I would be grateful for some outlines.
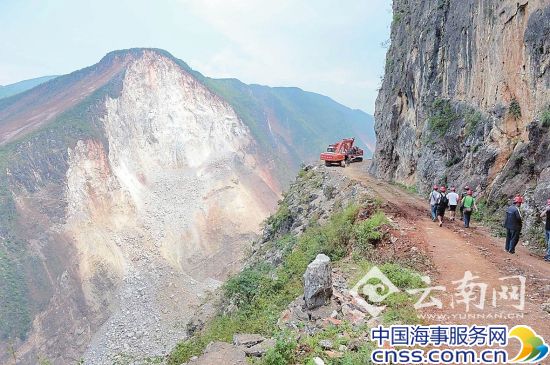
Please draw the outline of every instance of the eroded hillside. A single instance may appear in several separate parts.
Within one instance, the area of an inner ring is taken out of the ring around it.
[[[9,305],[2,312],[2,337],[20,338],[17,354],[24,361],[33,362],[36,356],[43,356],[57,363],[67,363],[80,356],[86,347],[85,360],[91,363],[108,363],[110,355],[124,350],[161,352],[171,347],[171,339],[183,334],[190,306],[234,269],[246,241],[255,234],[260,223],[276,203],[280,188],[278,179],[264,168],[263,157],[254,152],[258,148],[248,129],[228,104],[201,84],[172,60],[153,51],[124,55],[125,68],[108,94],[101,91],[72,121],[71,116],[6,147],[3,188],[5,193],[4,230],[7,266],[1,269],[13,278],[13,287],[3,288],[2,300]]]

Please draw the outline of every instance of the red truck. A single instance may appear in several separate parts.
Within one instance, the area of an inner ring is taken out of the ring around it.
[[[354,142],[354,138],[348,138],[344,139],[337,143],[329,145],[326,152],[321,153],[320,158],[323,161],[325,161],[325,165],[329,166],[333,164],[337,164],[344,167],[348,164],[352,162],[359,162],[363,160],[363,155],[364,151],[356,146],[353,146]]]

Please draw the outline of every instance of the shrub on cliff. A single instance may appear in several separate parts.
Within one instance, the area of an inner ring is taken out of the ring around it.
[[[517,119],[521,118],[521,108],[519,103],[515,98],[511,100],[508,111],[510,115],[512,115],[513,118],[517,120]]]
[[[482,118],[482,116],[480,112],[475,110],[476,109],[471,108],[465,113],[464,118],[466,129],[466,133],[468,136],[473,134],[477,128]]]
[[[436,98],[432,105],[430,118],[429,116],[428,121],[430,130],[436,133],[442,138],[448,131],[452,122],[453,122],[459,118],[459,115],[455,111],[450,101],[447,99]]]
[[[369,218],[359,223],[355,227],[355,236],[357,243],[361,250],[366,250],[373,244],[379,241],[382,237],[381,227],[388,222],[387,218],[385,216],[382,212],[378,212]]]
[[[541,113],[540,118],[542,126],[546,128],[550,127],[550,105],[548,105]]]

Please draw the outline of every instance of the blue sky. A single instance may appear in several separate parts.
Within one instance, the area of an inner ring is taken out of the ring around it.
[[[388,39],[391,19],[391,0],[346,0],[339,2],[331,0],[85,0],[0,0],[0,85],[40,76],[68,73],[95,63],[107,52],[117,49],[136,47],[155,47],[165,49],[188,63],[195,69],[210,77],[235,77],[247,83],[258,83],[273,86],[294,86],[327,95],[348,106],[372,113],[385,59],[385,50],[380,44]]]

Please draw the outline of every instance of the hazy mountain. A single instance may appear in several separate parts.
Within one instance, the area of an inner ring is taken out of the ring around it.
[[[22,81],[13,84],[5,85],[4,86],[0,85],[0,99],[8,97],[23,92],[41,84],[50,80],[58,76],[46,76]]]

